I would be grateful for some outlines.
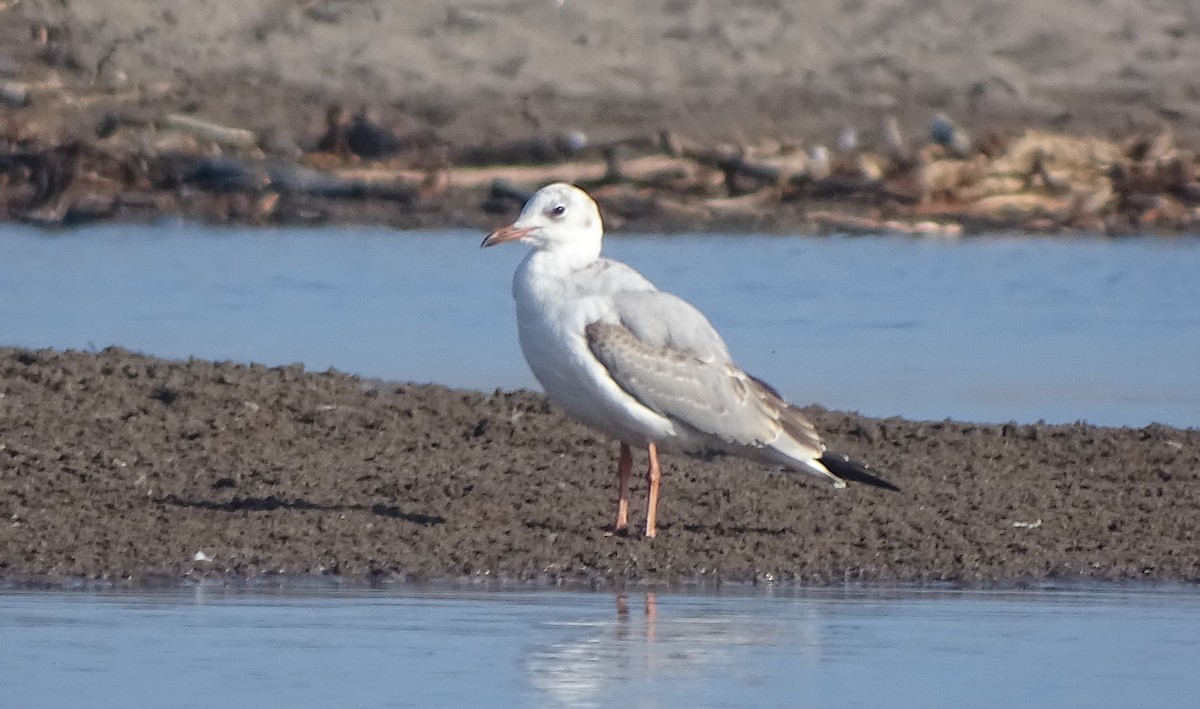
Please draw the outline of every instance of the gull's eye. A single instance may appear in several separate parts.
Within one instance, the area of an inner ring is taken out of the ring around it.
[[[550,209],[547,213],[552,217],[557,218],[561,218],[565,213],[567,209],[565,205],[561,204],[557,204]]]

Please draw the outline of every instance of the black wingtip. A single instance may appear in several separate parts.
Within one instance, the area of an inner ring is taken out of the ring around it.
[[[826,452],[819,458],[819,462],[835,475],[844,480],[864,484],[889,490],[899,492],[901,488],[879,477],[861,464],[850,460],[848,456],[838,453]]]

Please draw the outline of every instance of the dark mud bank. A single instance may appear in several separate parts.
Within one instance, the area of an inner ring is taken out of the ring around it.
[[[665,458],[659,538],[605,536],[614,498],[615,446],[553,411],[539,394],[522,391],[487,395],[437,386],[380,384],[340,373],[198,361],[164,361],[112,348],[99,353],[0,349],[0,577],[12,582],[90,580],[143,583],[205,578],[237,580],[289,575],[337,575],[353,581],[475,579],[568,585],[893,582],[992,585],[1074,579],[1200,581],[1200,431],[1154,426],[1138,429],[1032,424],[990,425],[869,418],[814,407],[809,411],[834,448],[876,465],[904,489],[898,494],[859,486],[837,492],[819,481],[730,459]],[[642,515],[645,487],[635,480],[633,519]]]

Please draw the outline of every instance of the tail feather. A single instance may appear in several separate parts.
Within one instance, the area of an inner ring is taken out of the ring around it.
[[[900,488],[878,476],[862,464],[850,460],[848,456],[827,451],[817,460],[837,477],[848,481],[860,483],[899,492]]]
[[[765,449],[760,457],[797,469],[831,478],[837,488],[845,487],[845,480],[900,492],[898,487],[876,475],[864,465],[850,460],[848,456],[827,451],[812,421],[801,411],[787,402],[775,389],[765,382],[747,374],[754,387],[755,392],[768,413],[778,424],[782,434]]]

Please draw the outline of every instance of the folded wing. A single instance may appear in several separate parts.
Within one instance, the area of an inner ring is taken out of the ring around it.
[[[613,294],[616,321],[598,320],[584,328],[589,350],[616,383],[635,400],[682,428],[684,446],[694,452],[719,452],[735,454],[829,478],[838,487],[845,487],[845,479],[894,490],[894,486],[845,456],[828,452],[811,421],[767,384],[742,371],[731,359],[727,346],[708,320],[692,305],[672,295],[651,289]]]
[[[724,345],[713,331],[721,347],[716,347],[705,332],[699,335],[700,348],[687,348],[688,340],[676,323],[661,327],[661,336],[649,341],[638,336],[633,329],[623,324],[596,322],[585,328],[589,349],[620,387],[648,408],[686,428],[694,448],[744,455],[829,476],[821,465],[812,463],[826,450],[811,423],[769,387],[739,369],[728,358]]]

